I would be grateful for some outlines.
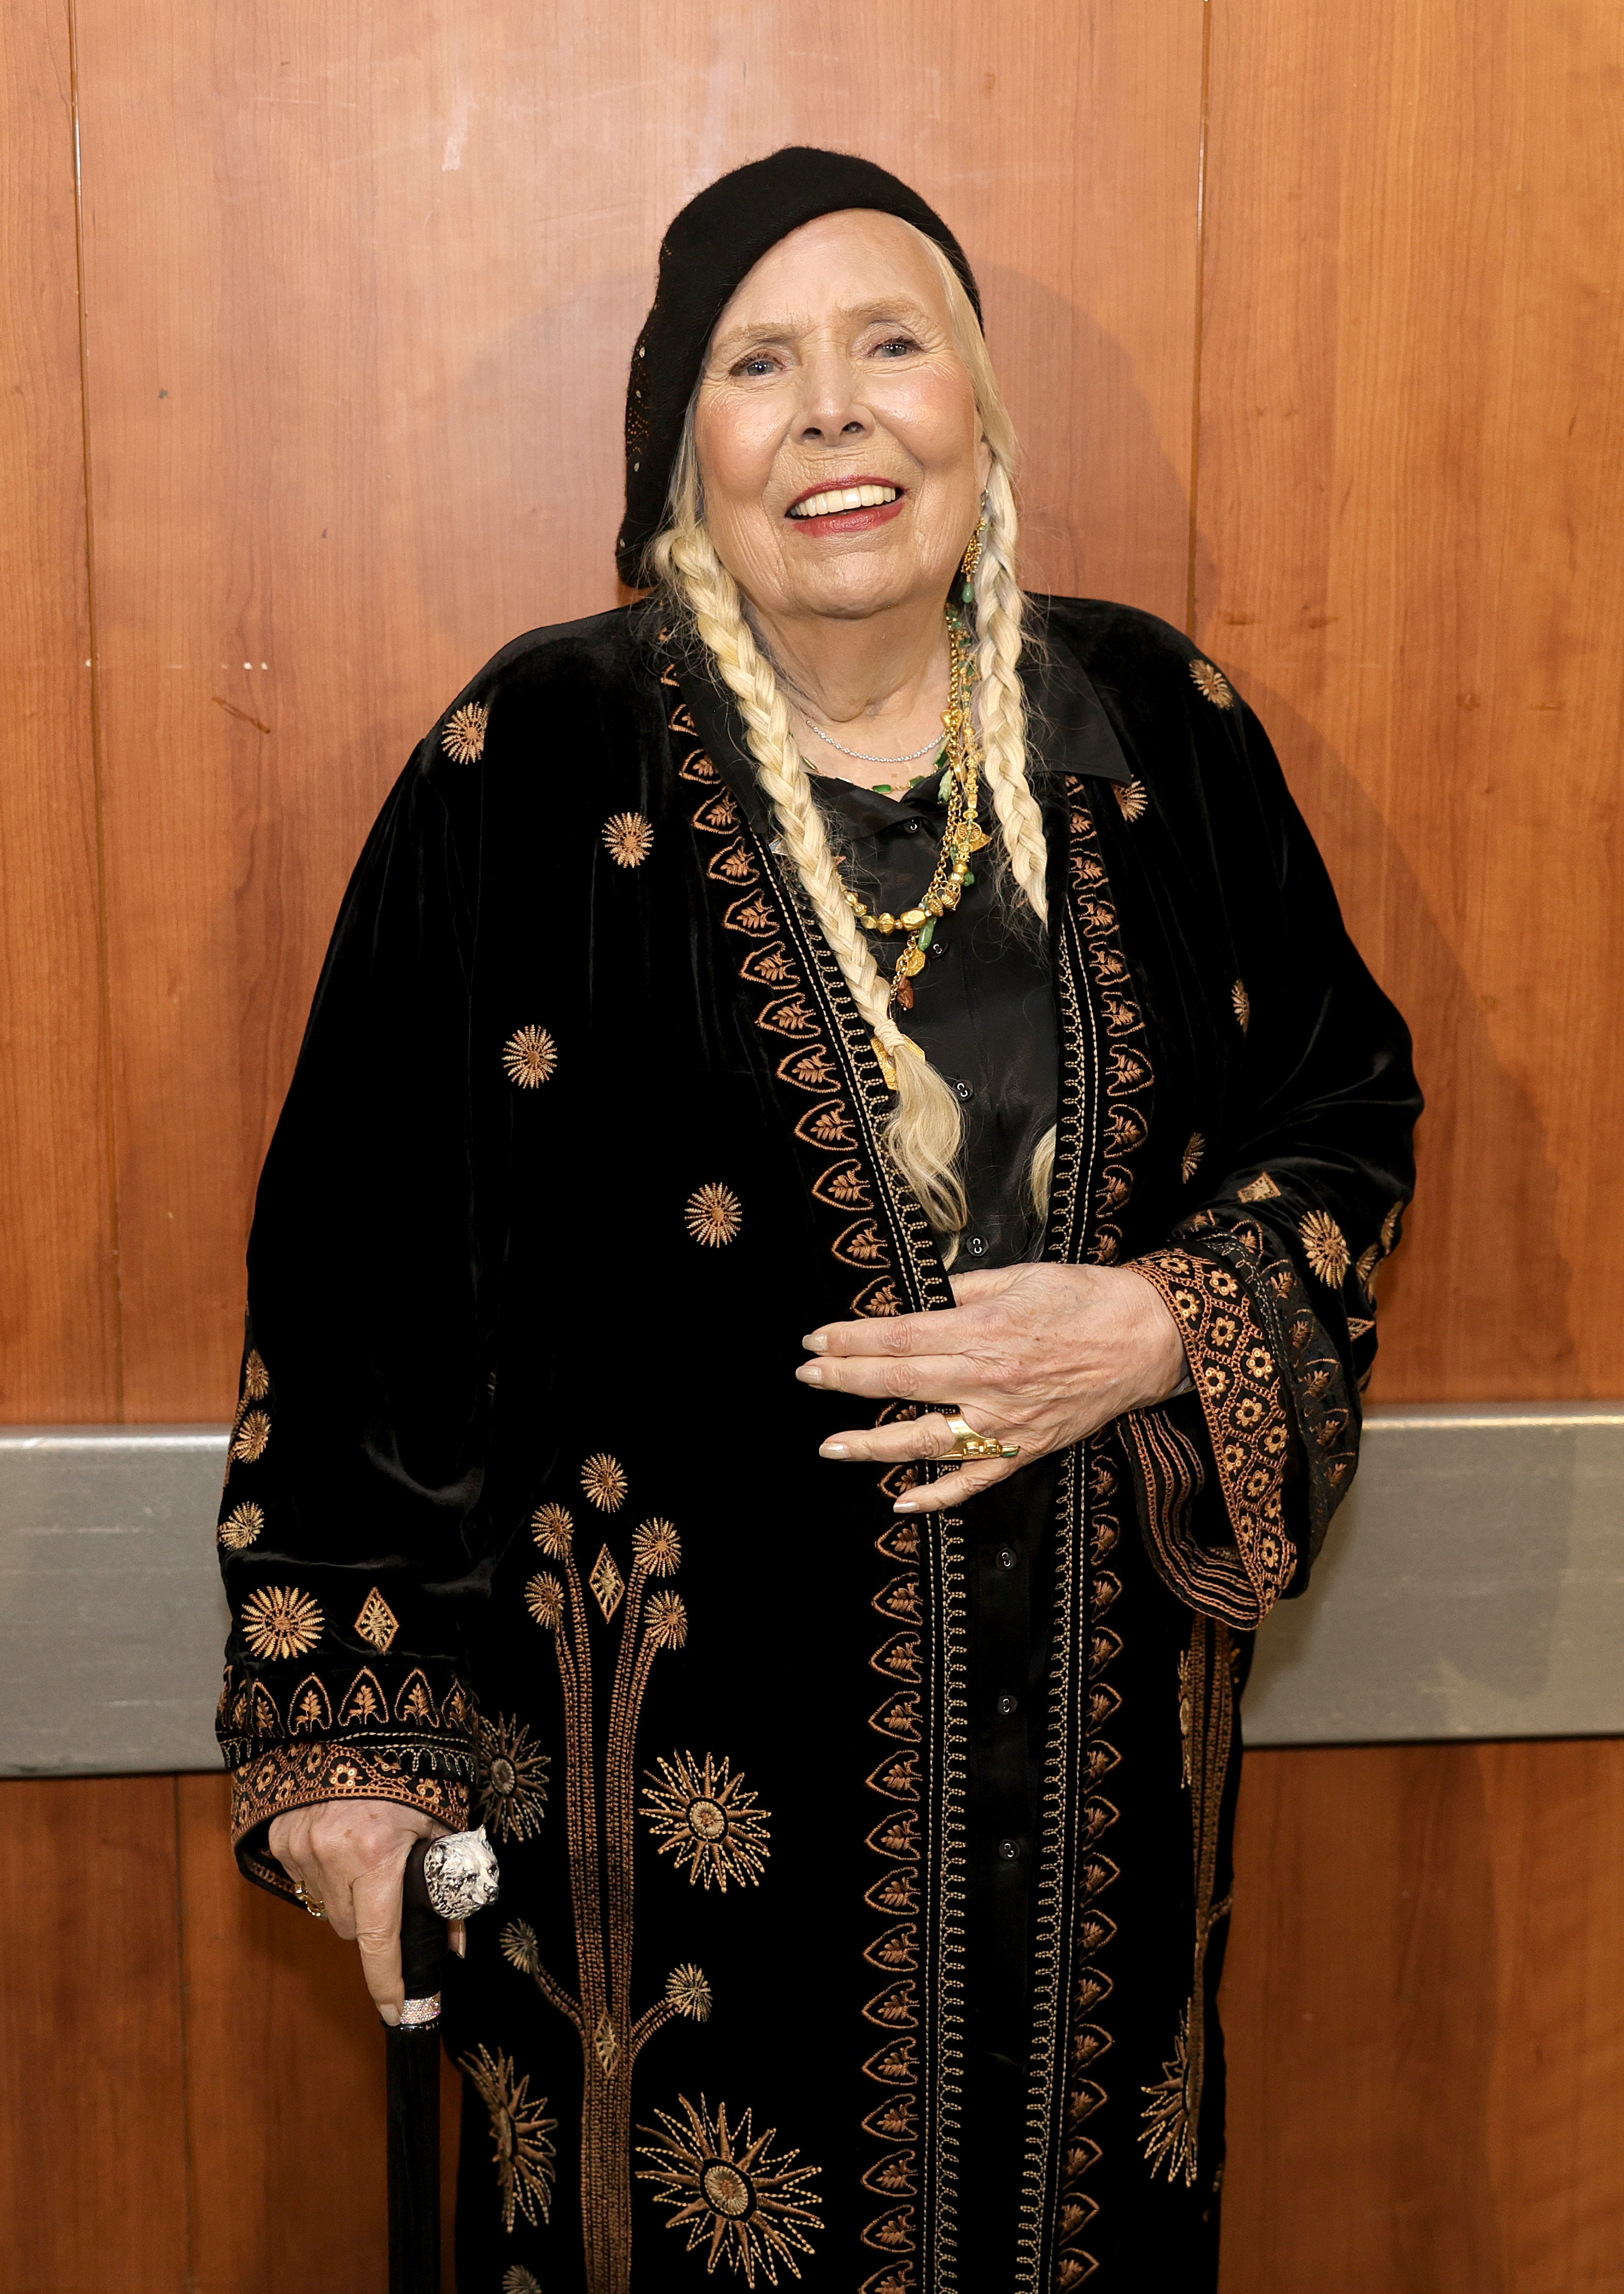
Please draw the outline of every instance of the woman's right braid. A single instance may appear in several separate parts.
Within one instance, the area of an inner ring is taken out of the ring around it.
[[[995,457],[987,489],[987,531],[976,575],[980,728],[984,773],[1001,826],[1011,870],[1040,922],[1046,923],[1048,854],[1042,814],[1026,775],[1026,711],[1019,668],[1023,598],[1014,571],[1018,515],[1009,472]]]

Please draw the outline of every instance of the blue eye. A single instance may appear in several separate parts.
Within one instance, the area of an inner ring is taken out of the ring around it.
[[[773,362],[767,354],[752,354],[741,362],[734,371],[743,374],[754,374],[769,373],[774,370]]]
[[[918,349],[919,346],[910,338],[900,337],[891,338],[875,346],[880,354],[886,355],[905,355]]]

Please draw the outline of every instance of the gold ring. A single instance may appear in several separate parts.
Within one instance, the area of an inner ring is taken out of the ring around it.
[[[995,1437],[981,1435],[961,1416],[953,1416],[946,1422],[954,1440],[951,1448],[938,1456],[969,1460],[1016,1458],[1020,1454],[1019,1445],[1007,1445]]]
[[[295,1888],[296,1899],[309,1915],[318,1920],[324,1920],[327,1916],[323,1900],[309,1896],[303,1883],[297,1883]]]

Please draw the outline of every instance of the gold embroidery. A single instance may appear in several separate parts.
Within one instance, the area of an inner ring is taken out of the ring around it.
[[[1114,793],[1123,818],[1131,824],[1143,817],[1149,807],[1148,791],[1139,778],[1135,777],[1125,785],[1115,785]]]
[[[686,1224],[694,1241],[704,1247],[722,1247],[737,1237],[742,1223],[742,1208],[736,1193],[718,1181],[701,1185],[687,1200],[685,1208]]]
[[[540,2284],[532,2273],[521,2266],[514,2265],[505,2273],[501,2283],[501,2294],[542,2294]]]
[[[629,1486],[626,1474],[617,1460],[605,1453],[597,1453],[587,1460],[581,1473],[582,1486],[590,1502],[605,1512],[616,1512],[625,1501]]]
[[[1243,980],[1238,979],[1233,983],[1230,992],[1231,1002],[1237,1020],[1243,1032],[1248,1029],[1251,1009],[1249,995]]]
[[[1084,1856],[1079,1875],[1078,1954],[1071,1996],[1072,2020],[1066,2144],[1062,2161],[1054,2288],[1067,2290],[1079,2286],[1100,2267],[1097,2257],[1082,2241],[1101,2208],[1086,2184],[1103,2156],[1101,2144],[1085,2132],[1087,2123],[1108,2099],[1096,2070],[1114,2043],[1109,2032],[1092,2017],[1115,1988],[1103,1958],[1116,1934],[1116,1924],[1098,1903],[1120,1874],[1114,1862],[1095,1851]],[[1090,1685],[1082,1766],[1088,1785],[1081,1834],[1090,1851],[1119,1819],[1117,1805],[1099,1793],[1100,1781],[1120,1763],[1119,1751],[1099,1733],[1120,1708],[1121,1698],[1104,1675],[1123,1647],[1118,1635],[1100,1629],[1099,1619],[1116,1603],[1120,1582],[1103,1566],[1122,1541],[1116,1505],[1120,1479],[1106,1436],[1096,1436],[1086,1443],[1082,1455],[1087,1491]]]
[[[243,1604],[241,1623],[244,1637],[256,1655],[263,1659],[282,1659],[308,1653],[319,1641],[325,1624],[323,1611],[313,1597],[296,1587],[274,1587],[254,1590]]]
[[[399,1631],[399,1622],[378,1589],[373,1587],[354,1622],[354,1631],[381,1653],[387,1653]]]
[[[559,2122],[547,2113],[546,2097],[528,2100],[529,2075],[518,2076],[514,2059],[499,2051],[493,2055],[483,2046],[459,2059],[459,2066],[485,2104],[490,2117],[503,2231],[512,2233],[517,2212],[532,2226],[549,2219],[556,2158],[551,2135]]]
[[[369,1668],[362,1668],[353,1680],[340,1705],[338,1719],[340,1727],[370,1726],[387,1720],[387,1704],[378,1679]]]
[[[1381,1244],[1384,1254],[1390,1254],[1393,1250],[1398,1228],[1405,1206],[1403,1198],[1393,1204],[1384,1218],[1380,1232]]]
[[[443,748],[455,761],[464,764],[478,761],[482,757],[488,728],[489,713],[485,705],[476,703],[467,703],[458,708],[446,721],[442,738]]]
[[[269,1392],[270,1379],[266,1366],[257,1350],[249,1353],[245,1363],[243,1375],[243,1400],[248,1403],[263,1401]]]
[[[1216,667],[1203,659],[1198,659],[1190,663],[1190,673],[1198,690],[1214,707],[1227,711],[1234,706],[1234,694],[1229,681]]]
[[[1255,1598],[1255,1613],[1231,1620],[1248,1628],[1261,1621],[1290,1579],[1294,1561],[1285,1534],[1283,1489],[1292,1446],[1283,1379],[1267,1335],[1242,1281],[1228,1266],[1172,1249],[1134,1261],[1134,1268],[1158,1289],[1181,1326],[1197,1392],[1201,1397],[1237,1547]]]
[[[307,1731],[317,1733],[330,1730],[332,1724],[330,1702],[325,1685],[313,1673],[296,1689],[289,1702],[290,1727],[295,1733]]]
[[[757,1884],[768,1855],[767,1810],[758,1806],[758,1795],[743,1787],[743,1777],[731,1775],[728,1760],[678,1753],[670,1760],[658,1758],[659,1777],[650,1771],[644,1793],[643,1813],[661,1843],[660,1854],[672,1854],[677,1869],[686,1871],[691,1884],[716,1885],[725,1893],[730,1880],[743,1885]]]
[[[1338,1287],[1349,1270],[1350,1254],[1345,1239],[1337,1223],[1322,1209],[1306,1214],[1298,1224],[1307,1261],[1315,1274],[1329,1288]]]
[[[1150,2170],[1164,2169],[1170,2183],[1181,2173],[1186,2185],[1193,2188],[1198,2173],[1199,2123],[1204,2085],[1206,2016],[1206,1965],[1213,1932],[1231,1909],[1230,1899],[1214,1899],[1222,1812],[1234,1735],[1233,1647],[1228,1626],[1200,1617],[1193,1623],[1189,1649],[1179,1660],[1179,1707],[1184,1781],[1191,1798],[1195,1916],[1193,1987],[1175,2034],[1173,2056],[1164,2066],[1163,2079],[1142,2088],[1148,2097],[1141,2143]]]
[[[477,1724],[479,1757],[478,1789],[480,1818],[493,1837],[525,1841],[539,1834],[545,1816],[550,1755],[535,1745],[528,1726],[516,1718],[499,1714],[493,1721],[482,1717]]]
[[[416,1726],[433,1725],[439,1718],[426,1676],[420,1669],[415,1669],[408,1678],[395,1698],[394,1720]]]
[[[1181,1175],[1186,1184],[1193,1179],[1205,1155],[1206,1142],[1198,1131],[1192,1134],[1185,1147],[1181,1162]]]
[[[503,1051],[503,1066],[510,1080],[521,1088],[533,1089],[546,1083],[556,1070],[557,1058],[556,1043],[546,1029],[528,1024],[508,1038]]]
[[[560,1558],[568,1549],[573,1532],[572,1516],[564,1506],[549,1501],[538,1508],[532,1517],[532,1526],[535,1542],[552,1558]]]
[[[271,1432],[271,1420],[264,1410],[250,1409],[240,1419],[230,1448],[230,1456],[234,1461],[255,1462],[263,1455],[268,1444]]]
[[[1375,1319],[1359,1318],[1350,1318],[1347,1327],[1350,1337],[1356,1338],[1368,1334],[1376,1329],[1376,1325]]]
[[[233,1772],[231,1826],[233,1843],[241,1843],[257,1826],[287,1810],[329,1800],[375,1798],[416,1807],[455,1830],[466,1828],[468,1803],[467,1786],[457,1777],[419,1774],[414,1766],[431,1748],[418,1744],[408,1752],[390,1746],[320,1741],[269,1749]],[[249,1857],[256,1875],[285,1895],[291,1895],[293,1883],[274,1859]],[[467,1756],[443,1743],[431,1750],[441,1765],[455,1765]]]
[[[611,1622],[624,1593],[625,1582],[606,1543],[602,1548],[591,1571],[588,1581],[606,1622]]]
[[[688,2230],[686,2252],[706,2251],[710,2273],[721,2259],[752,2289],[759,2272],[775,2286],[781,2261],[797,2279],[800,2274],[794,2255],[815,2251],[807,2233],[821,2231],[820,2200],[808,2187],[821,2169],[798,2164],[798,2149],[775,2154],[775,2127],[754,2135],[750,2110],[730,2128],[726,2103],[719,2105],[714,2119],[702,2099],[697,2109],[686,2095],[678,2095],[679,2119],[662,2111],[655,2113],[661,2126],[638,2129],[652,2141],[638,2147],[638,2155],[651,2163],[637,2169],[639,2178],[654,2184],[655,2201],[672,2209],[668,2227]]]
[[[241,1550],[252,1544],[264,1530],[266,1517],[261,1507],[252,1502],[246,1502],[237,1506],[217,1528],[218,1543],[229,1550]]]
[[[622,1582],[605,1545],[593,1574],[597,1581],[605,1559],[613,1572],[614,1598],[607,1605],[595,1582],[606,1623],[621,1616],[607,1704],[595,1700],[593,1646],[584,1586],[567,1533],[556,1525],[563,1578],[542,1572],[527,1588],[527,1607],[551,1639],[563,1694],[565,1736],[564,1813],[577,1976],[572,1996],[542,1964],[534,1931],[524,1922],[512,1922],[500,1932],[500,1948],[578,2032],[585,2070],[580,2160],[587,2283],[606,2294],[626,2294],[631,2245],[631,2080],[634,2063],[650,2038],[678,2017],[703,2021],[711,2004],[704,1972],[687,1963],[670,1972],[664,1997],[634,2020],[629,2005],[632,1978],[636,1740],[652,1667],[660,1653],[682,1647],[686,1633],[686,1607],[673,1590],[647,1591],[650,1578],[676,1569],[681,1543],[669,1521],[650,1520],[635,1533],[630,1580]],[[625,1498],[625,1476],[614,1460],[602,1456],[589,1460],[584,1483],[596,1468],[613,1468],[613,1507]],[[599,1728],[605,1732],[602,1767],[595,1758]]]
[[[613,814],[605,823],[601,836],[606,849],[617,866],[629,869],[637,867],[646,858],[652,848],[654,834],[652,826],[640,812],[629,811]]]
[[[1275,1199],[1280,1197],[1281,1190],[1271,1175],[1266,1171],[1237,1189],[1238,1200],[1249,1203]]]
[[[1092,1208],[1094,1223],[1087,1255],[1097,1264],[1114,1264],[1121,1254],[1123,1236],[1119,1219],[1133,1192],[1132,1159],[1149,1136],[1149,1117],[1154,1082],[1141,1013],[1120,937],[1119,921],[1083,778],[1073,776],[1067,780],[1071,800],[1069,867],[1073,907],[1083,939],[1086,973],[1105,1038],[1102,1160]],[[1052,1219],[1051,1253],[1064,1256],[1064,1239]],[[1056,1190],[1060,1186],[1060,1163],[1057,1155]]]

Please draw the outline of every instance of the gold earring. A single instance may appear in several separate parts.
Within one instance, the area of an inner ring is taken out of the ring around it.
[[[974,577],[982,554],[984,539],[989,523],[984,508],[978,525],[966,548],[961,565],[962,603],[967,605],[974,603]]]

